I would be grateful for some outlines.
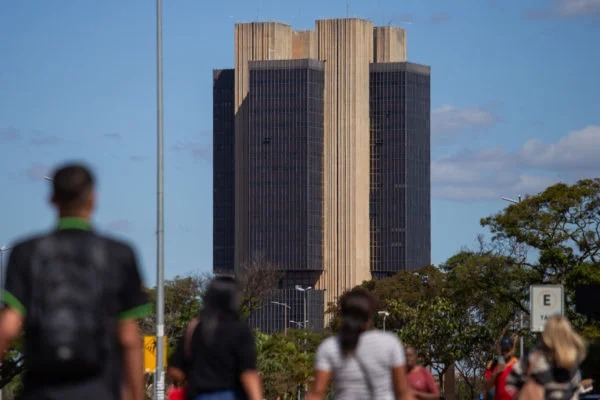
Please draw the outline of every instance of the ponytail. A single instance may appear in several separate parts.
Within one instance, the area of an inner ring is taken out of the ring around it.
[[[361,334],[368,328],[368,325],[374,315],[375,305],[374,299],[368,291],[359,287],[353,289],[342,296],[340,300],[342,320],[339,338],[343,355],[346,356],[355,351]]]

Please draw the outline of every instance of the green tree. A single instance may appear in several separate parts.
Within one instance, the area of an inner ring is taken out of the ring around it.
[[[280,280],[284,274],[278,269],[276,265],[264,259],[264,256],[257,256],[252,258],[249,262],[243,264],[237,275],[240,282],[242,291],[241,300],[241,314],[247,319],[252,312],[258,310],[262,305],[272,294],[273,290],[277,288]]]
[[[577,270],[580,275],[585,270],[588,277],[600,281],[600,274],[597,270],[600,260],[600,178],[581,180],[571,186],[561,183],[549,187],[541,193],[527,197],[520,203],[511,205],[502,212],[481,220],[482,225],[490,228],[494,240],[511,239],[535,249],[540,253],[536,263],[524,263],[537,273],[540,283],[556,283],[567,284],[571,274]]]
[[[574,287],[580,284],[600,284],[600,178],[581,180],[572,185],[561,183],[549,187],[539,194],[527,197],[519,203],[511,205],[501,212],[481,220],[482,225],[488,227],[493,235],[492,240],[496,242],[514,241],[518,246],[525,246],[534,250],[538,257],[523,257],[518,263],[521,268],[529,273],[529,284],[562,284],[565,289],[565,300],[567,307],[567,314],[576,327],[583,330],[590,337],[600,337],[599,323],[592,323],[574,312]]]
[[[256,332],[256,338],[258,357],[258,366],[263,382],[266,398],[274,398],[279,395],[284,399],[294,399],[300,387],[303,391],[310,383],[313,372],[314,357],[318,346],[324,337],[322,334],[309,331],[290,329],[287,335],[279,334],[268,335],[260,332]]]
[[[191,275],[189,276],[177,276],[170,280],[165,281],[164,292],[164,315],[165,335],[168,339],[168,348],[171,349],[175,346],[178,338],[182,336],[190,320],[199,314],[201,306],[201,297],[210,279],[210,275]],[[139,322],[143,334],[152,336],[156,334],[156,314],[153,312]],[[148,289],[149,298],[153,305],[156,303],[156,288]]]
[[[447,260],[440,268],[446,272],[447,286],[447,295],[456,307],[466,313],[470,323],[478,326],[473,344],[467,347],[456,363],[456,369],[461,379],[462,390],[474,394],[482,391],[482,376],[485,365],[496,353],[496,342],[507,333],[519,330],[518,319],[520,313],[527,310],[525,288],[529,286],[530,275],[518,265],[512,257],[503,255],[496,248],[487,248],[482,243],[479,251],[461,251]],[[526,334],[524,329],[520,334]]]

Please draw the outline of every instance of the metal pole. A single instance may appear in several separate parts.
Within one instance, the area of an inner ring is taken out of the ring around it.
[[[0,288],[3,292],[4,286],[4,271],[3,256],[4,252],[10,250],[11,248],[4,246],[0,246]],[[0,388],[0,400],[4,399],[3,398],[3,388]]]
[[[287,335],[288,316],[288,311],[287,307],[285,307],[284,316],[284,335]]]
[[[0,283],[2,291],[3,291],[4,287],[3,282],[3,274],[4,276],[3,267],[3,259],[4,247],[0,247]],[[4,399],[3,398],[3,388],[0,388],[0,400]],[[3,304],[3,299],[2,302]]]
[[[524,341],[522,332],[523,328],[523,313],[521,310],[520,315],[520,329],[521,331],[519,337],[520,335],[520,350],[519,357],[521,360],[524,356]]]
[[[383,320],[383,330],[385,333],[386,329],[386,321],[387,315],[384,315]]]
[[[304,294],[304,317],[303,321],[304,325],[304,329],[307,330],[308,321],[307,320],[307,292],[305,289]]]
[[[278,306],[284,307],[284,335],[287,335],[288,315],[288,309],[290,309],[290,306],[286,303],[279,302],[275,301],[272,301],[271,303]]]
[[[163,87],[162,42],[162,0],[156,0],[156,31],[157,35],[156,39],[157,43],[156,65],[157,71],[157,287],[156,310],[156,366],[154,388],[155,400],[164,400],[165,390],[165,381],[164,362],[165,358],[164,335],[164,175],[163,132],[164,125],[163,116]]]
[[[2,291],[4,289],[3,280],[4,275],[3,266],[3,259],[4,247],[0,247],[0,284],[2,287],[1,286]]]
[[[524,348],[524,340],[522,332],[523,328],[523,313],[524,312],[520,311],[519,335],[520,345],[520,349],[519,358],[523,358]],[[521,195],[518,195],[516,200],[511,198],[505,197],[501,197],[501,199],[514,204],[519,204],[522,200]],[[521,253],[521,244],[519,243],[516,250],[517,256],[520,261]]]

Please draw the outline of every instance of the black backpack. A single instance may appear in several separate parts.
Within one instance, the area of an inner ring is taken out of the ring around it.
[[[106,266],[106,251],[101,239],[91,234],[82,241],[58,234],[53,234],[41,239],[32,257],[31,301],[26,320],[26,333],[28,353],[27,361],[29,370],[39,376],[49,377],[53,376],[60,380],[82,379],[96,375],[101,372],[106,361],[108,350],[108,324],[103,305],[104,292],[103,287],[102,271]]]

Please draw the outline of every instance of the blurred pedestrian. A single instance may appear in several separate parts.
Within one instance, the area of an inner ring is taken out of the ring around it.
[[[176,350],[169,361],[168,374],[173,381],[180,384],[186,383],[187,397],[191,400],[235,400],[239,399],[262,400],[262,387],[256,364],[256,350],[254,338],[247,323],[241,320],[239,314],[240,303],[238,286],[233,278],[225,277],[217,277],[211,281],[203,297],[203,306],[198,319],[192,320],[185,335],[179,342]]]
[[[143,290],[137,262],[132,248],[126,244],[106,237],[94,231],[90,222],[95,206],[94,176],[86,167],[78,164],[70,164],[59,168],[53,175],[52,205],[56,208],[59,217],[57,227],[51,231],[16,244],[11,253],[7,270],[4,297],[5,306],[0,316],[0,354],[4,354],[21,332],[25,330],[25,370],[23,400],[68,400],[72,399],[101,400],[119,399],[122,393],[129,399],[140,400],[144,398],[144,383],[142,338],[135,319],[144,316],[150,311],[147,296]]]
[[[561,315],[554,315],[548,319],[541,337],[541,342],[527,357],[520,360],[511,371],[508,382],[513,389],[520,390],[519,399],[546,398],[556,400],[564,400],[576,397],[581,387],[591,385],[589,379],[582,383],[579,368],[586,355],[586,346],[583,340],[573,329],[569,321]]]
[[[338,335],[327,339],[320,345],[316,354],[314,383],[307,396],[307,400],[322,400],[331,380],[333,382],[335,400],[359,400],[369,399],[378,400],[407,399],[409,392],[406,376],[406,361],[403,347],[396,335],[371,328],[375,311],[375,302],[369,292],[361,288],[355,288],[342,296],[340,300],[341,316],[341,329]]]
[[[512,400],[513,394],[507,390],[506,380],[512,369],[518,360],[514,355],[515,349],[515,341],[509,336],[504,336],[501,340],[499,346],[500,350],[500,354],[496,359],[496,364],[493,369],[484,382],[486,391],[493,389],[495,400]]]
[[[421,400],[432,400],[437,399],[440,397],[438,388],[429,369],[428,369],[421,365],[417,364],[417,354],[416,349],[412,346],[405,347],[407,371],[408,371],[407,378],[409,387],[410,387],[413,398]]]
[[[495,369],[498,363],[498,357],[494,355],[494,358],[488,362],[484,371],[484,382],[488,380],[494,372]],[[495,394],[495,387],[493,386],[491,387],[485,391],[484,400],[494,400]]]

